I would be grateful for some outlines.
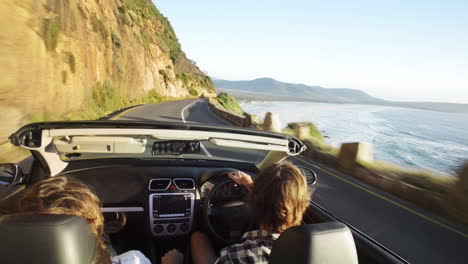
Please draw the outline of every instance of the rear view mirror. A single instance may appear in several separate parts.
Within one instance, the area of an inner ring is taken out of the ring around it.
[[[10,163],[6,163],[8,164],[0,164],[0,188],[10,186],[10,185],[21,181],[22,179],[22,171],[18,166],[18,165]]]

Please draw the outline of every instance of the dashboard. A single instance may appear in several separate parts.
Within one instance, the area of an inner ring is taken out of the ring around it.
[[[154,236],[160,236],[183,235],[189,233],[193,223],[195,199],[196,195],[195,181],[190,178],[158,178],[150,180],[148,189],[152,192],[148,195],[150,230]]]
[[[127,214],[141,215],[145,220],[148,232],[156,237],[179,236],[189,234],[197,218],[201,214],[204,200],[220,178],[225,178],[227,172],[241,170],[253,176],[257,170],[255,166],[221,167],[179,166],[162,166],[117,164],[111,165],[100,164],[96,166],[86,164],[86,168],[72,167],[61,175],[68,177],[73,177],[89,185],[97,194],[103,205],[101,209],[103,213],[118,212],[123,212]],[[220,186],[212,196],[211,203],[224,202],[242,197],[246,194],[245,189],[233,183]]]
[[[225,181],[227,172],[242,171],[250,175],[254,178],[259,169],[253,164],[239,162],[201,161],[182,160],[178,161],[168,160],[157,161],[153,160],[121,159],[111,159],[105,160],[77,161],[70,163],[66,171],[59,175],[76,178],[91,187],[101,200],[102,206],[101,211],[105,213],[121,212],[140,216],[144,219],[147,232],[153,236],[178,236],[190,233],[196,221],[202,219],[203,206],[208,194],[212,192],[208,207],[232,201],[239,201],[246,197],[247,190],[233,182],[229,182],[219,185],[220,181]],[[309,184],[315,183],[316,177],[312,171],[302,171]],[[217,221],[218,224],[224,224]]]

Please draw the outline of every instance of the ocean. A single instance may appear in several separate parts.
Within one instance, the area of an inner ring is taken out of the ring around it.
[[[454,175],[463,163],[468,161],[468,114],[458,114],[412,109],[365,105],[330,104],[303,102],[257,102],[241,102],[242,108],[247,112],[263,118],[266,112],[271,112],[279,116],[283,126],[291,122],[310,121],[314,123],[326,138],[327,143],[336,147],[346,142],[367,142],[373,144],[374,152],[374,158],[408,167],[427,169],[448,175]]]

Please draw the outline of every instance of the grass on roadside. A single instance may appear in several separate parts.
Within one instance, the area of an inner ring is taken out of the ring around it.
[[[23,148],[14,146],[8,142],[1,145],[0,146],[1,148],[0,163],[17,163],[23,160],[29,156],[31,155],[29,151]]]
[[[123,98],[119,93],[118,88],[113,85],[111,81],[103,81],[105,82],[95,84],[91,90],[91,95],[87,100],[84,107],[80,111],[70,112],[64,115],[60,115],[50,112],[46,112],[30,114],[25,117],[25,122],[26,124],[30,123],[52,121],[58,121],[63,120],[67,121],[74,120],[95,120],[101,118],[121,109],[140,104],[151,103],[157,103],[165,101],[177,100],[186,98],[179,98],[162,96],[153,90],[142,96],[132,99]]]
[[[324,138],[322,134],[315,125],[311,122],[295,122],[293,123],[289,123],[286,128],[285,130],[286,130],[288,134],[293,134],[297,126],[304,126],[308,127],[309,131],[309,137],[318,141],[322,141],[325,139]]]
[[[217,101],[223,108],[227,110],[235,113],[239,115],[243,115],[245,113],[244,112],[237,101],[236,100],[233,96],[231,96],[224,92],[221,92],[217,97]]]
[[[380,176],[402,182],[409,185],[419,188],[436,195],[442,195],[450,192],[456,181],[457,178],[438,174],[437,173],[421,169],[414,169],[401,167],[387,162],[379,161],[375,161],[371,163],[360,162],[360,164],[372,172]]]

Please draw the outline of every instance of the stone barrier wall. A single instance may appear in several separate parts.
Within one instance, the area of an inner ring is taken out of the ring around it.
[[[424,208],[439,212],[440,213],[445,213],[443,207],[442,198],[438,196],[428,192],[423,189],[407,184],[403,182],[392,179],[378,174],[371,170],[357,164],[351,169],[349,174],[358,179],[362,181],[377,187],[382,190],[395,195],[402,199],[412,202]]]
[[[234,125],[242,127],[256,127],[255,124],[254,120],[253,115],[248,114],[244,114],[243,116],[237,114],[226,110],[220,107],[215,101],[216,99],[209,98],[209,103],[208,103],[210,108],[213,113]]]
[[[321,152],[319,147],[309,140],[305,139],[304,142],[308,148],[303,154],[317,162],[321,163],[353,177],[363,182],[374,186],[386,192],[408,201],[423,208],[448,216],[462,223],[468,224],[468,208],[465,207],[468,205],[468,199],[463,197],[462,191],[447,189],[444,194],[429,191],[386,176],[385,173],[398,175],[399,171],[379,171],[366,167],[360,163],[359,153],[358,149],[359,143],[344,144],[341,149],[339,155]],[[368,151],[368,145],[364,148]],[[405,173],[403,168],[401,173]]]

